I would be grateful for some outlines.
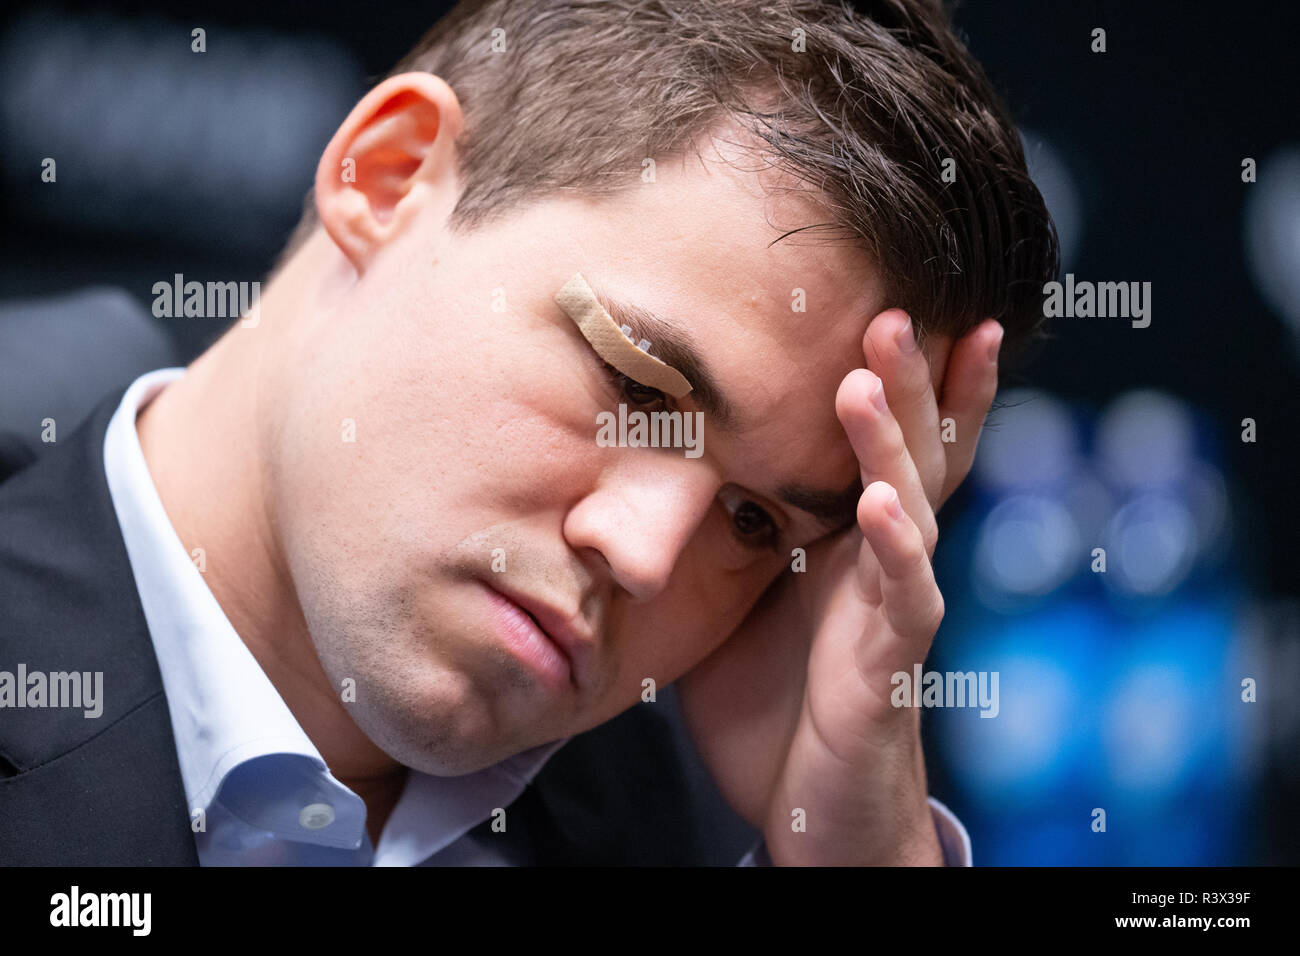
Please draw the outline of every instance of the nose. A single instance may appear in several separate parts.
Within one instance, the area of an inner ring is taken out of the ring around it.
[[[637,600],[646,600],[663,591],[680,556],[711,507],[721,485],[715,474],[702,460],[672,459],[662,451],[649,449],[630,454],[623,448],[616,466],[603,470],[595,487],[571,508],[564,521],[564,536],[574,550],[593,549],[603,557],[615,581]]]

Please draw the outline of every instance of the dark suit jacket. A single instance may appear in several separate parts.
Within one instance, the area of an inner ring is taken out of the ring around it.
[[[125,383],[105,397],[76,432],[40,449],[29,440],[0,439],[0,670],[14,672],[21,661],[31,671],[103,671],[103,714],[90,720],[77,708],[0,709],[0,864],[115,864],[198,865],[161,676],[103,470],[103,445],[107,426],[123,394]],[[509,810],[508,833],[491,835],[487,821],[470,833],[472,839],[491,839],[516,864],[735,864],[756,838],[756,834],[725,807],[684,734],[672,689],[663,690],[655,704],[641,704],[562,748]]]

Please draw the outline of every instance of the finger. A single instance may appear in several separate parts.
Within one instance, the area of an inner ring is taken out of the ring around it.
[[[877,316],[869,325],[865,333],[863,346],[868,368],[883,380],[888,404],[898,423],[933,507],[945,481],[946,458],[939,432],[939,413],[928,360],[916,342],[913,325],[906,313],[899,309],[889,309]]]
[[[836,411],[859,461],[863,488],[875,481],[885,481],[898,491],[904,508],[921,530],[928,550],[932,551],[937,539],[937,526],[931,505],[901,430],[886,401],[882,382],[875,374],[865,369],[856,369],[844,378],[836,397]]]
[[[944,601],[935,581],[932,566],[919,528],[903,510],[897,492],[885,482],[875,482],[866,489],[859,503],[858,522],[879,565],[881,603],[891,630],[903,640],[907,647],[898,649],[898,653],[910,661],[923,659],[944,615]]]
[[[968,474],[973,461],[982,427],[997,391],[997,358],[1003,335],[1003,326],[991,319],[984,322],[954,345],[945,375],[940,398],[941,431],[954,440],[941,443],[946,455],[946,474],[939,502],[945,501]]]

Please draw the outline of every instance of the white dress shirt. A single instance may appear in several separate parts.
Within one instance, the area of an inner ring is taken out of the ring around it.
[[[201,865],[342,865],[501,864],[489,843],[465,838],[469,831],[512,803],[568,738],[532,748],[475,773],[450,778],[411,771],[375,848],[367,835],[365,802],[331,775],[319,753],[228,620],[169,521],[148,470],[135,425],[138,412],[170,382],[185,374],[182,367],[149,372],[131,383],[108,427],[103,453],[107,481],[159,665]],[[947,865],[971,865],[970,841],[964,827],[944,805],[931,798],[932,813]],[[741,860],[741,865],[769,864],[762,842]]]

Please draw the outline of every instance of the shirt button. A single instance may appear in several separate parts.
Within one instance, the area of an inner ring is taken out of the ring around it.
[[[322,803],[317,803],[306,806],[302,809],[299,816],[300,825],[305,828],[314,830],[323,828],[331,824],[335,818],[335,811],[330,805]]]

